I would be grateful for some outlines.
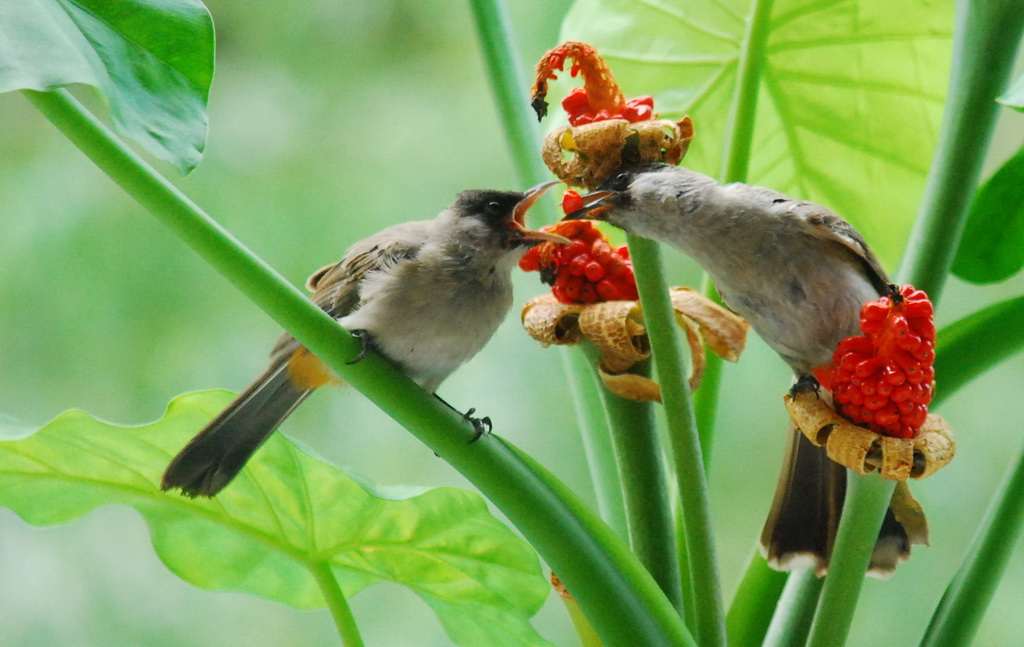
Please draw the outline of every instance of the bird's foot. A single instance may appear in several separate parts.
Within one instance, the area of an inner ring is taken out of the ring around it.
[[[361,349],[356,358],[345,363],[351,365],[359,363],[367,357],[369,353],[375,349],[373,337],[369,331],[360,329],[350,331],[350,334],[358,339],[361,344]]]
[[[813,391],[816,397],[820,399],[821,384],[812,374],[805,374],[800,376],[790,389],[789,393],[791,397],[795,399],[798,395]]]
[[[480,418],[472,417],[475,412],[475,408],[471,408],[463,414],[463,419],[469,422],[474,428],[475,432],[474,436],[470,439],[469,444],[475,443],[478,439],[492,431],[492,423],[489,417],[485,416]]]

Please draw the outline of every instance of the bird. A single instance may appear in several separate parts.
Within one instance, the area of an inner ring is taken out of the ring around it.
[[[846,337],[858,334],[861,305],[895,290],[883,267],[862,236],[847,221],[826,207],[766,188],[742,183],[719,184],[715,179],[682,166],[648,164],[617,169],[598,189],[582,197],[583,207],[565,217],[603,220],[628,232],[671,245],[696,261],[708,274],[726,305],[749,322],[753,330],[794,370],[794,390],[818,386],[813,376],[815,369],[830,366],[837,344]],[[846,490],[846,470],[828,458],[823,448],[815,446],[791,425],[786,453],[772,506],[761,536],[761,549],[769,564],[778,571],[812,567],[820,575],[826,573]],[[883,577],[909,557],[910,543],[927,543],[918,529],[904,528],[891,507],[886,515],[868,571]],[[904,483],[899,493],[910,497]]]
[[[433,394],[445,378],[484,348],[512,306],[512,270],[528,248],[543,241],[568,243],[563,236],[525,228],[526,211],[557,181],[548,181],[524,191],[471,190],[460,192],[454,202],[432,219],[395,224],[352,245],[343,258],[314,272],[307,281],[312,301],[362,342],[364,348],[354,362],[375,350],[424,389]],[[163,473],[161,490],[179,489],[187,497],[212,497],[229,484],[272,432],[318,387],[341,381],[330,369],[289,334],[284,334],[273,348],[269,367],[177,454]],[[489,428],[489,419],[470,418],[471,410],[465,415],[477,427],[478,435]]]

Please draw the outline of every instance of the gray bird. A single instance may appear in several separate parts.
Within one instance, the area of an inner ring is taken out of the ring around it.
[[[739,183],[719,185],[714,179],[685,168],[660,164],[621,169],[596,191],[583,197],[585,208],[568,216],[605,220],[634,234],[670,244],[694,259],[709,275],[727,306],[748,320],[754,330],[793,370],[800,386],[811,383],[813,369],[829,365],[839,340],[859,333],[859,316],[862,303],[890,293],[890,279],[862,237],[851,225],[827,208],[765,188]],[[771,566],[783,570],[811,566],[822,574],[827,568],[846,489],[846,471],[793,429],[772,508],[761,537],[762,549]],[[916,529],[908,533],[889,509],[870,565],[874,574],[888,573],[909,556],[910,544],[927,542]]]
[[[525,228],[526,211],[554,182],[546,182],[521,193],[484,190],[465,191],[433,220],[397,224],[354,244],[341,261],[319,269],[307,281],[314,302],[364,342],[364,352],[374,349],[432,394],[444,379],[483,348],[512,306],[511,272],[527,248],[543,241],[570,242],[561,236]],[[287,333],[273,347],[271,365],[173,459],[163,475],[161,489],[179,488],[187,496],[213,496],[226,486],[273,431],[316,388],[338,380],[336,375]],[[489,420],[475,420],[479,431]]]

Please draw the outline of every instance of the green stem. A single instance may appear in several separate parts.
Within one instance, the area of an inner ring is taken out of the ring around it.
[[[938,145],[926,184],[924,197],[898,273],[898,283],[911,283],[927,292],[937,305],[962,234],[970,200],[977,185],[997,114],[996,94],[1006,85],[1024,24],[1024,15],[1017,0],[958,0],[957,5],[950,87]],[[894,486],[877,478],[851,476],[842,519],[822,597],[811,634],[811,646],[841,645],[849,630],[861,581]],[[851,529],[855,518],[868,526]]]
[[[705,472],[710,468],[713,446],[713,441],[717,416],[722,377],[723,360],[717,355],[713,353],[707,353],[706,364],[700,387],[693,395],[694,416],[696,421]],[[705,273],[702,288],[703,294],[718,304],[723,304],[710,278]]]
[[[549,175],[540,157],[539,129],[526,108],[529,104],[527,93],[528,84],[523,76],[509,18],[504,4],[499,0],[470,0],[488,75],[511,151],[518,178],[525,185],[535,184]]]
[[[668,426],[680,499],[685,519],[687,555],[691,576],[690,586],[695,606],[695,616],[692,621],[698,641],[704,647],[717,647],[726,645],[723,602],[714,543],[707,484],[682,353],[660,256],[660,248],[656,242],[629,234],[627,240],[633,262],[646,325],[656,365]]]
[[[755,0],[752,13],[747,24],[739,55],[737,83],[725,131],[723,162],[718,178],[722,183],[746,181],[748,171],[762,74],[766,60],[765,51],[770,31],[770,18],[774,0]]]
[[[191,248],[340,376],[366,396],[459,471],[501,510],[559,575],[608,645],[687,645],[694,644],[678,615],[656,584],[623,543],[553,475],[495,434],[469,445],[475,431],[465,419],[419,387],[378,355],[349,366],[348,362],[359,353],[360,345],[342,327],[236,240],[114,136],[64,90],[47,93],[24,91],[29,100],[117,184],[182,238]]]
[[[928,292],[933,302],[938,302],[962,235],[970,203],[978,183],[999,109],[995,99],[1007,85],[1024,25],[1024,14],[1018,0],[958,0],[954,35],[952,72],[946,107],[933,163],[928,177],[922,202],[900,268],[900,283],[910,283]]]
[[[814,616],[808,647],[839,647],[844,645],[851,626],[860,592],[881,525],[888,508],[896,483],[873,475],[862,477],[848,471],[848,489],[834,549],[817,611]]]
[[[319,562],[309,565],[310,570],[317,582],[338,629],[344,647],[363,647],[364,644],[346,598],[328,562]]]
[[[770,30],[770,19],[774,0],[755,0],[746,28],[739,55],[737,81],[726,123],[722,159],[718,179],[720,183],[743,182],[747,180],[762,75],[766,59],[765,52]],[[708,357],[701,387],[694,396],[694,408],[706,470],[710,464],[721,382],[722,359],[713,354]],[[703,293],[717,303],[722,303],[709,278],[705,275]]]
[[[762,647],[787,647],[806,644],[814,613],[823,585],[823,580],[815,575],[814,570],[802,569],[791,573],[779,598],[775,614],[767,631]]]
[[[601,382],[599,371],[600,352],[592,344],[586,343],[581,347],[589,360],[594,380],[598,386],[617,458],[631,546],[638,557],[662,588],[667,597],[679,611],[683,611],[683,602],[672,505],[668,490],[664,458],[657,434],[652,405],[618,397],[607,390]],[[630,372],[647,377],[650,371],[649,362],[635,365]]]
[[[776,606],[774,602],[778,600],[787,582],[787,574],[770,568],[757,549],[752,552],[748,566],[738,587],[726,617],[729,647],[750,647],[761,645],[770,625]]]
[[[601,391],[604,387],[599,380],[594,380],[593,363],[585,351],[573,348],[560,348],[568,389],[572,395],[587,462],[590,472],[600,517],[624,540],[628,540],[629,533],[617,461],[604,408],[604,402]]]
[[[1015,464],[1007,474],[967,554],[967,558],[948,587],[940,602],[921,643],[922,647],[966,647],[970,645],[1024,527],[1024,456],[1018,454]]]
[[[942,386],[936,392],[931,405],[935,407],[967,383],[1008,357],[1024,348],[1024,335],[1019,334],[1024,328],[1024,295],[991,305],[940,330],[937,335],[935,370]]]
[[[597,635],[588,619],[579,607],[575,600],[571,597],[560,596],[564,604],[576,631],[579,642],[581,647],[603,647],[601,640]]]

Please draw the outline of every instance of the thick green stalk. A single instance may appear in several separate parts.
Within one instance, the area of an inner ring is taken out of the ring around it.
[[[752,552],[748,566],[738,587],[726,616],[729,647],[749,647],[761,645],[771,623],[776,607],[774,601],[778,600],[787,582],[787,574],[770,568],[757,549]]]
[[[573,398],[583,445],[600,516],[624,540],[628,540],[629,532],[618,467],[601,392],[604,387],[599,380],[594,380],[593,363],[586,353],[576,348],[560,348],[568,389]]]
[[[706,364],[700,387],[693,395],[694,416],[696,421],[705,471],[709,470],[711,464],[713,447],[713,441],[717,416],[722,376],[722,359],[714,353],[707,353]],[[713,284],[708,276],[704,275],[702,290],[703,294],[718,304],[722,302]]]
[[[507,10],[501,0],[470,0],[488,75],[511,151],[518,178],[525,185],[531,185],[541,181],[549,175],[540,157],[539,130],[528,108],[529,102],[527,91],[529,85],[523,76]]]
[[[824,581],[815,575],[814,570],[803,569],[791,572],[777,604],[776,610],[761,647],[787,647],[806,644],[807,638]]]
[[[853,616],[874,547],[896,483],[874,475],[862,477],[848,471],[848,489],[834,549],[807,645],[809,647],[839,647],[844,645],[852,623]]]
[[[354,365],[348,364],[361,347],[345,330],[236,240],[124,144],[64,90],[45,93],[24,91],[29,100],[118,185],[182,238],[198,254],[325,363],[458,470],[501,510],[560,576],[608,645],[690,645],[694,644],[676,612],[649,575],[620,540],[553,475],[495,434],[469,445],[474,432],[466,420],[419,387],[379,356],[372,355]]]
[[[898,283],[911,283],[928,292],[933,302],[938,303],[962,233],[970,200],[976,188],[998,110],[995,97],[1005,87],[1024,23],[1018,0],[958,0],[957,5],[951,78],[945,114],[938,138],[939,142],[926,184],[924,197],[899,270]],[[856,606],[857,593],[894,486],[876,478],[852,476],[830,568],[811,635],[811,646],[840,645],[845,640]],[[853,523],[870,524],[860,528],[851,527]],[[857,541],[870,535],[870,541]]]
[[[770,18],[774,0],[755,0],[744,35],[739,55],[736,87],[726,124],[721,165],[718,176],[720,183],[743,182],[747,180],[762,75],[766,59],[765,52],[770,30]],[[701,387],[694,396],[694,409],[699,431],[705,469],[710,465],[712,447],[721,382],[722,359],[713,354],[708,357]],[[703,293],[720,304],[720,299],[712,283],[705,277]]]
[[[928,177],[922,202],[900,268],[900,283],[910,283],[928,292],[933,302],[938,302],[965,226],[969,205],[979,181],[983,164],[1000,107],[995,99],[1007,85],[1024,25],[1024,13],[1018,0],[957,0],[952,69],[947,102],[934,159]]]
[[[671,498],[668,489],[664,458],[658,436],[652,405],[621,398],[611,393],[602,385],[598,370],[600,353],[592,344],[586,343],[582,348],[590,362],[593,377],[601,397],[618,463],[630,541],[633,550],[673,604],[682,614],[683,604],[680,571]],[[646,362],[633,367],[632,373],[649,377],[650,365]]]
[[[967,383],[1013,354],[1024,349],[1024,298],[1021,296],[991,305],[960,320],[940,330],[937,335],[935,370],[941,381],[930,406],[935,407]]]
[[[967,558],[946,590],[922,640],[921,647],[967,647],[971,644],[1024,527],[1024,456],[1018,454],[1015,464],[1005,478],[967,554]]]
[[[364,643],[362,639],[347,600],[328,562],[320,562],[308,565],[318,584],[337,627],[344,647],[363,647]]]
[[[701,647],[717,647],[726,645],[723,602],[714,543],[707,484],[682,353],[678,338],[674,311],[670,301],[657,242],[628,234],[627,240],[632,257],[647,330],[656,364],[657,379],[661,386],[679,493],[685,519],[687,558],[691,575],[690,587],[695,607],[695,616],[690,623]]]
[[[761,79],[766,59],[765,52],[770,30],[770,18],[774,0],[755,0],[739,53],[737,83],[726,127],[722,163],[718,178],[720,182],[743,182],[747,179]]]

